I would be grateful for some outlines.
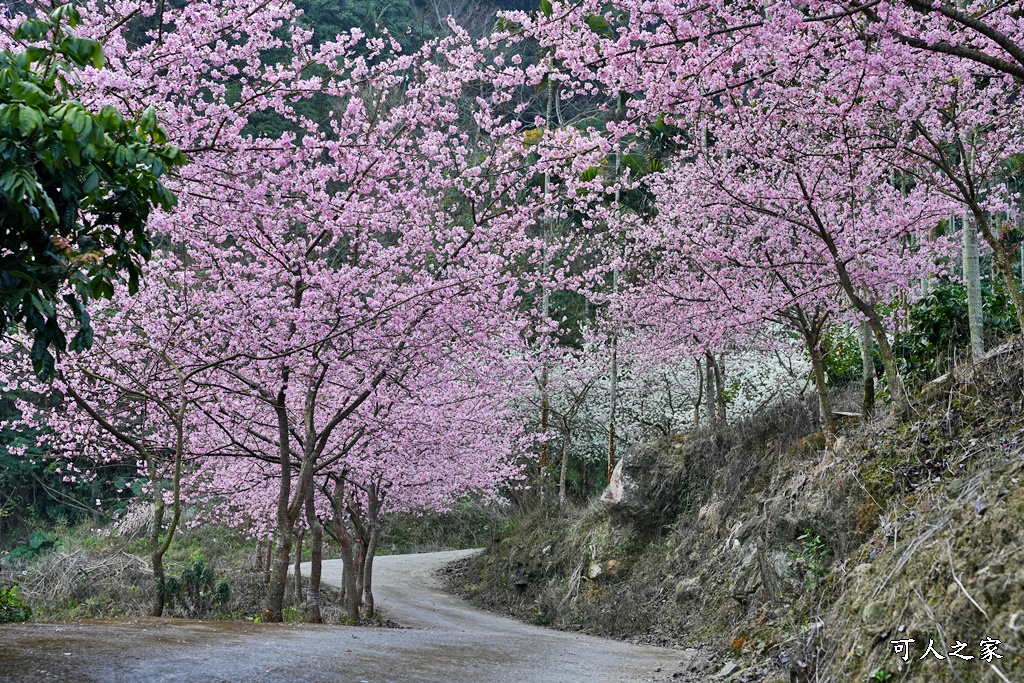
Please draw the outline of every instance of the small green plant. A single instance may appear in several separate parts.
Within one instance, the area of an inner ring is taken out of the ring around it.
[[[30,608],[24,604],[20,596],[17,585],[13,585],[7,588],[0,588],[0,623],[28,621],[31,617],[32,612]]]
[[[48,550],[55,548],[58,543],[56,538],[47,533],[39,531],[35,531],[30,536],[28,542],[14,547],[8,554],[8,558],[12,560],[19,559],[32,559]]]
[[[864,676],[866,681],[887,681],[893,678],[893,674],[888,672],[883,668],[878,668],[869,675]]]
[[[541,609],[538,606],[534,611],[534,612],[531,618],[532,623],[541,626],[545,626],[550,624],[550,619],[548,615]]]
[[[229,602],[231,594],[230,585],[224,580],[217,581],[216,572],[210,563],[199,553],[195,553],[190,558],[179,577],[169,577],[163,585],[165,595],[171,605],[177,605],[188,617],[199,618],[208,614],[213,607],[223,605]]]
[[[802,568],[806,577],[806,586],[811,587],[827,574],[828,570],[824,563],[825,558],[830,553],[820,535],[816,534],[812,528],[807,528],[797,539],[800,543],[799,549],[790,546],[787,550],[797,566]]]

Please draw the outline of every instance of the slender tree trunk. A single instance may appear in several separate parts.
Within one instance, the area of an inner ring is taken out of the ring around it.
[[[356,541],[354,546],[355,552],[355,588],[356,604],[361,607],[363,605],[365,573],[364,572],[366,556],[366,545],[361,539]]]
[[[590,493],[589,465],[585,456],[583,459],[581,457],[583,490],[585,496],[589,497]]]
[[[608,458],[606,476],[606,484],[610,483],[613,472],[617,463],[616,452],[616,420],[618,389],[617,334],[612,334],[611,347],[610,388],[609,429],[609,437]],[[617,284],[617,270],[613,274],[613,282]],[[617,288],[613,283],[613,292]]]
[[[565,423],[564,428],[562,441],[561,466],[558,487],[560,504],[564,505],[567,501],[566,486],[569,446],[571,431],[569,425]]]
[[[150,616],[159,617],[163,615],[166,599],[166,578],[162,558],[164,553],[160,549],[160,534],[162,529],[165,505],[159,490],[154,491],[153,520],[151,524],[149,543],[150,547],[151,563],[154,579],[155,592],[150,611]]]
[[[617,409],[618,391],[618,359],[617,352],[618,332],[617,325],[612,329],[611,342],[610,392],[609,425],[609,438],[608,461],[606,475],[606,485],[610,484],[613,473],[617,463],[616,450]],[[615,162],[613,173],[613,180],[617,183],[622,164],[623,154],[621,147],[617,144]],[[619,284],[619,270],[616,266],[612,273],[612,297],[617,295]],[[621,119],[624,103],[621,91],[616,97],[616,119]],[[616,189],[614,196],[616,208],[620,205],[620,189]]]
[[[897,413],[909,410],[909,402],[899,374],[894,353],[888,339],[888,334],[875,307],[869,303],[857,293],[843,263],[837,262],[837,270],[840,276],[840,283],[850,301],[858,311],[866,317],[866,321],[875,337],[884,369],[888,391]]]
[[[873,337],[870,326],[866,322],[862,322],[858,329],[858,336],[862,365],[862,382],[863,386],[862,405],[862,412],[865,420],[873,413],[875,396],[873,351]]]
[[[159,472],[155,460],[151,457],[147,457],[147,466],[154,489],[154,517],[150,537],[151,562],[157,591],[151,609],[151,616],[162,616],[166,598],[166,583],[162,558],[171,546],[181,515],[181,490],[182,460],[185,447],[183,426],[186,407],[184,402],[177,412],[175,426],[176,436],[172,480],[172,513],[162,540],[160,536],[164,525],[165,507],[163,492],[157,485]]]
[[[704,392],[704,377],[703,366],[699,359],[695,361],[698,383],[697,381],[698,393],[694,405],[694,431],[700,428],[700,411],[703,400]]]
[[[977,228],[992,250],[992,256],[995,268],[994,269],[1003,279],[1005,286],[1013,304],[1020,329],[1024,332],[1024,299],[1017,285],[1013,269],[1012,258],[992,230],[983,211],[975,205],[972,209],[976,222]]]
[[[819,411],[827,442],[831,444],[835,442],[836,427],[826,383],[823,358],[820,346],[820,340],[816,338],[810,338],[805,336],[805,340],[811,360],[813,374],[818,397]]]
[[[710,358],[710,353],[708,350],[705,355],[705,408],[707,421],[709,427],[713,427],[716,421],[715,403],[713,398],[715,390],[714,383],[714,372]]]
[[[726,406],[724,390],[724,375],[721,365],[715,358],[711,351],[707,349],[706,354],[708,380],[707,384],[708,392],[707,397],[709,422],[724,422],[726,418]]]
[[[714,374],[716,393],[716,416],[719,421],[725,423],[727,416],[726,412],[725,385],[723,364],[712,355],[709,356],[714,370]]]
[[[369,539],[367,540],[362,568],[363,578],[362,582],[363,588],[363,611],[367,618],[372,618],[375,613],[375,603],[372,590],[372,579],[373,563],[380,534],[378,523],[374,523],[371,528]]]
[[[300,605],[303,601],[302,580],[301,568],[303,543],[305,535],[305,529],[301,529],[295,536],[295,549],[293,570],[295,603]]]
[[[968,316],[971,352],[972,357],[975,361],[984,355],[984,338],[983,315],[978,237],[977,224],[969,217],[965,216],[963,222],[962,238],[963,244],[963,271],[967,292]]]
[[[547,440],[550,423],[550,406],[548,390],[548,370],[545,359],[542,369],[541,376],[541,432],[542,438],[538,463],[540,477],[543,483],[548,465],[548,457],[549,445]],[[544,308],[547,309],[546,303]]]

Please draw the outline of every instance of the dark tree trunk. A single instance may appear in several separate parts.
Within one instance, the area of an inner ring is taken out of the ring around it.
[[[150,616],[159,617],[163,615],[166,598],[166,577],[162,559],[164,554],[160,550],[160,533],[163,517],[164,505],[162,500],[154,506],[154,518],[152,524],[150,539],[150,545],[151,563],[153,572],[155,592],[150,611]]]
[[[264,614],[266,622],[281,622],[283,618],[284,595],[286,590],[288,574],[290,565],[291,533],[283,533],[279,530],[275,538],[275,550],[266,606]]]
[[[310,623],[322,623],[322,617],[320,609],[321,576],[322,571],[323,529],[322,524],[316,513],[313,502],[314,489],[310,487],[307,494],[306,509],[307,521],[310,531],[311,563],[307,601],[308,608],[306,621]]]
[[[335,482],[334,492],[331,498],[333,516],[332,523],[333,537],[339,543],[343,569],[341,593],[346,612],[346,621],[351,624],[359,624],[360,597],[358,593],[356,584],[359,571],[356,560],[356,547],[355,536],[347,526],[347,513],[343,480],[339,477]]]
[[[295,547],[293,571],[294,575],[294,591],[296,604],[301,604],[303,601],[302,580],[301,567],[303,542],[305,535],[305,529],[301,529],[295,536]]]
[[[808,349],[811,359],[813,374],[818,397],[819,410],[824,433],[829,444],[835,443],[836,425],[832,412],[830,398],[828,394],[824,369],[824,364],[820,347],[816,342],[812,345],[811,341],[807,341]]]
[[[859,328],[859,337],[862,366],[862,381],[863,385],[862,412],[865,420],[869,418],[874,410],[875,393],[874,374],[874,367],[872,355],[873,343],[873,336],[869,325],[862,323]]]
[[[290,373],[287,368],[282,371],[283,377],[282,388],[277,395],[275,409],[278,425],[278,435],[279,483],[276,510],[275,554],[265,606],[264,617],[267,622],[281,622],[283,618],[283,610],[290,560],[291,538],[294,526],[289,514],[289,506],[292,484],[292,459],[290,447],[290,435],[285,390]]]

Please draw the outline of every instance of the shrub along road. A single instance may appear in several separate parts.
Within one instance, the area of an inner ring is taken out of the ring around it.
[[[287,624],[254,624],[242,622],[205,622],[144,618],[100,620],[46,624],[29,623],[0,626],[0,681],[7,683],[72,680],[84,683],[132,683],[139,681],[290,683],[574,683],[622,683],[649,680],[657,669],[670,669],[679,663],[679,652],[540,628],[481,611],[442,591],[433,574],[446,563],[473,551],[452,552],[378,557],[375,563],[375,596],[386,617],[408,628],[395,629]],[[330,584],[340,582],[340,562],[325,561],[323,579]]]

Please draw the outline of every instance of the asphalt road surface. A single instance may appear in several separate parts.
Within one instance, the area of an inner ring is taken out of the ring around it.
[[[0,625],[0,683],[23,683],[53,681],[73,683],[156,683],[165,681],[208,683],[631,683],[653,679],[659,669],[669,670],[679,664],[680,652],[540,628],[481,611],[442,591],[433,575],[438,568],[473,551],[379,557],[375,563],[375,598],[387,618],[405,627],[400,629],[235,622],[200,622],[171,619],[134,618],[57,623]],[[323,581],[334,584],[340,580],[341,561],[324,561]]]

